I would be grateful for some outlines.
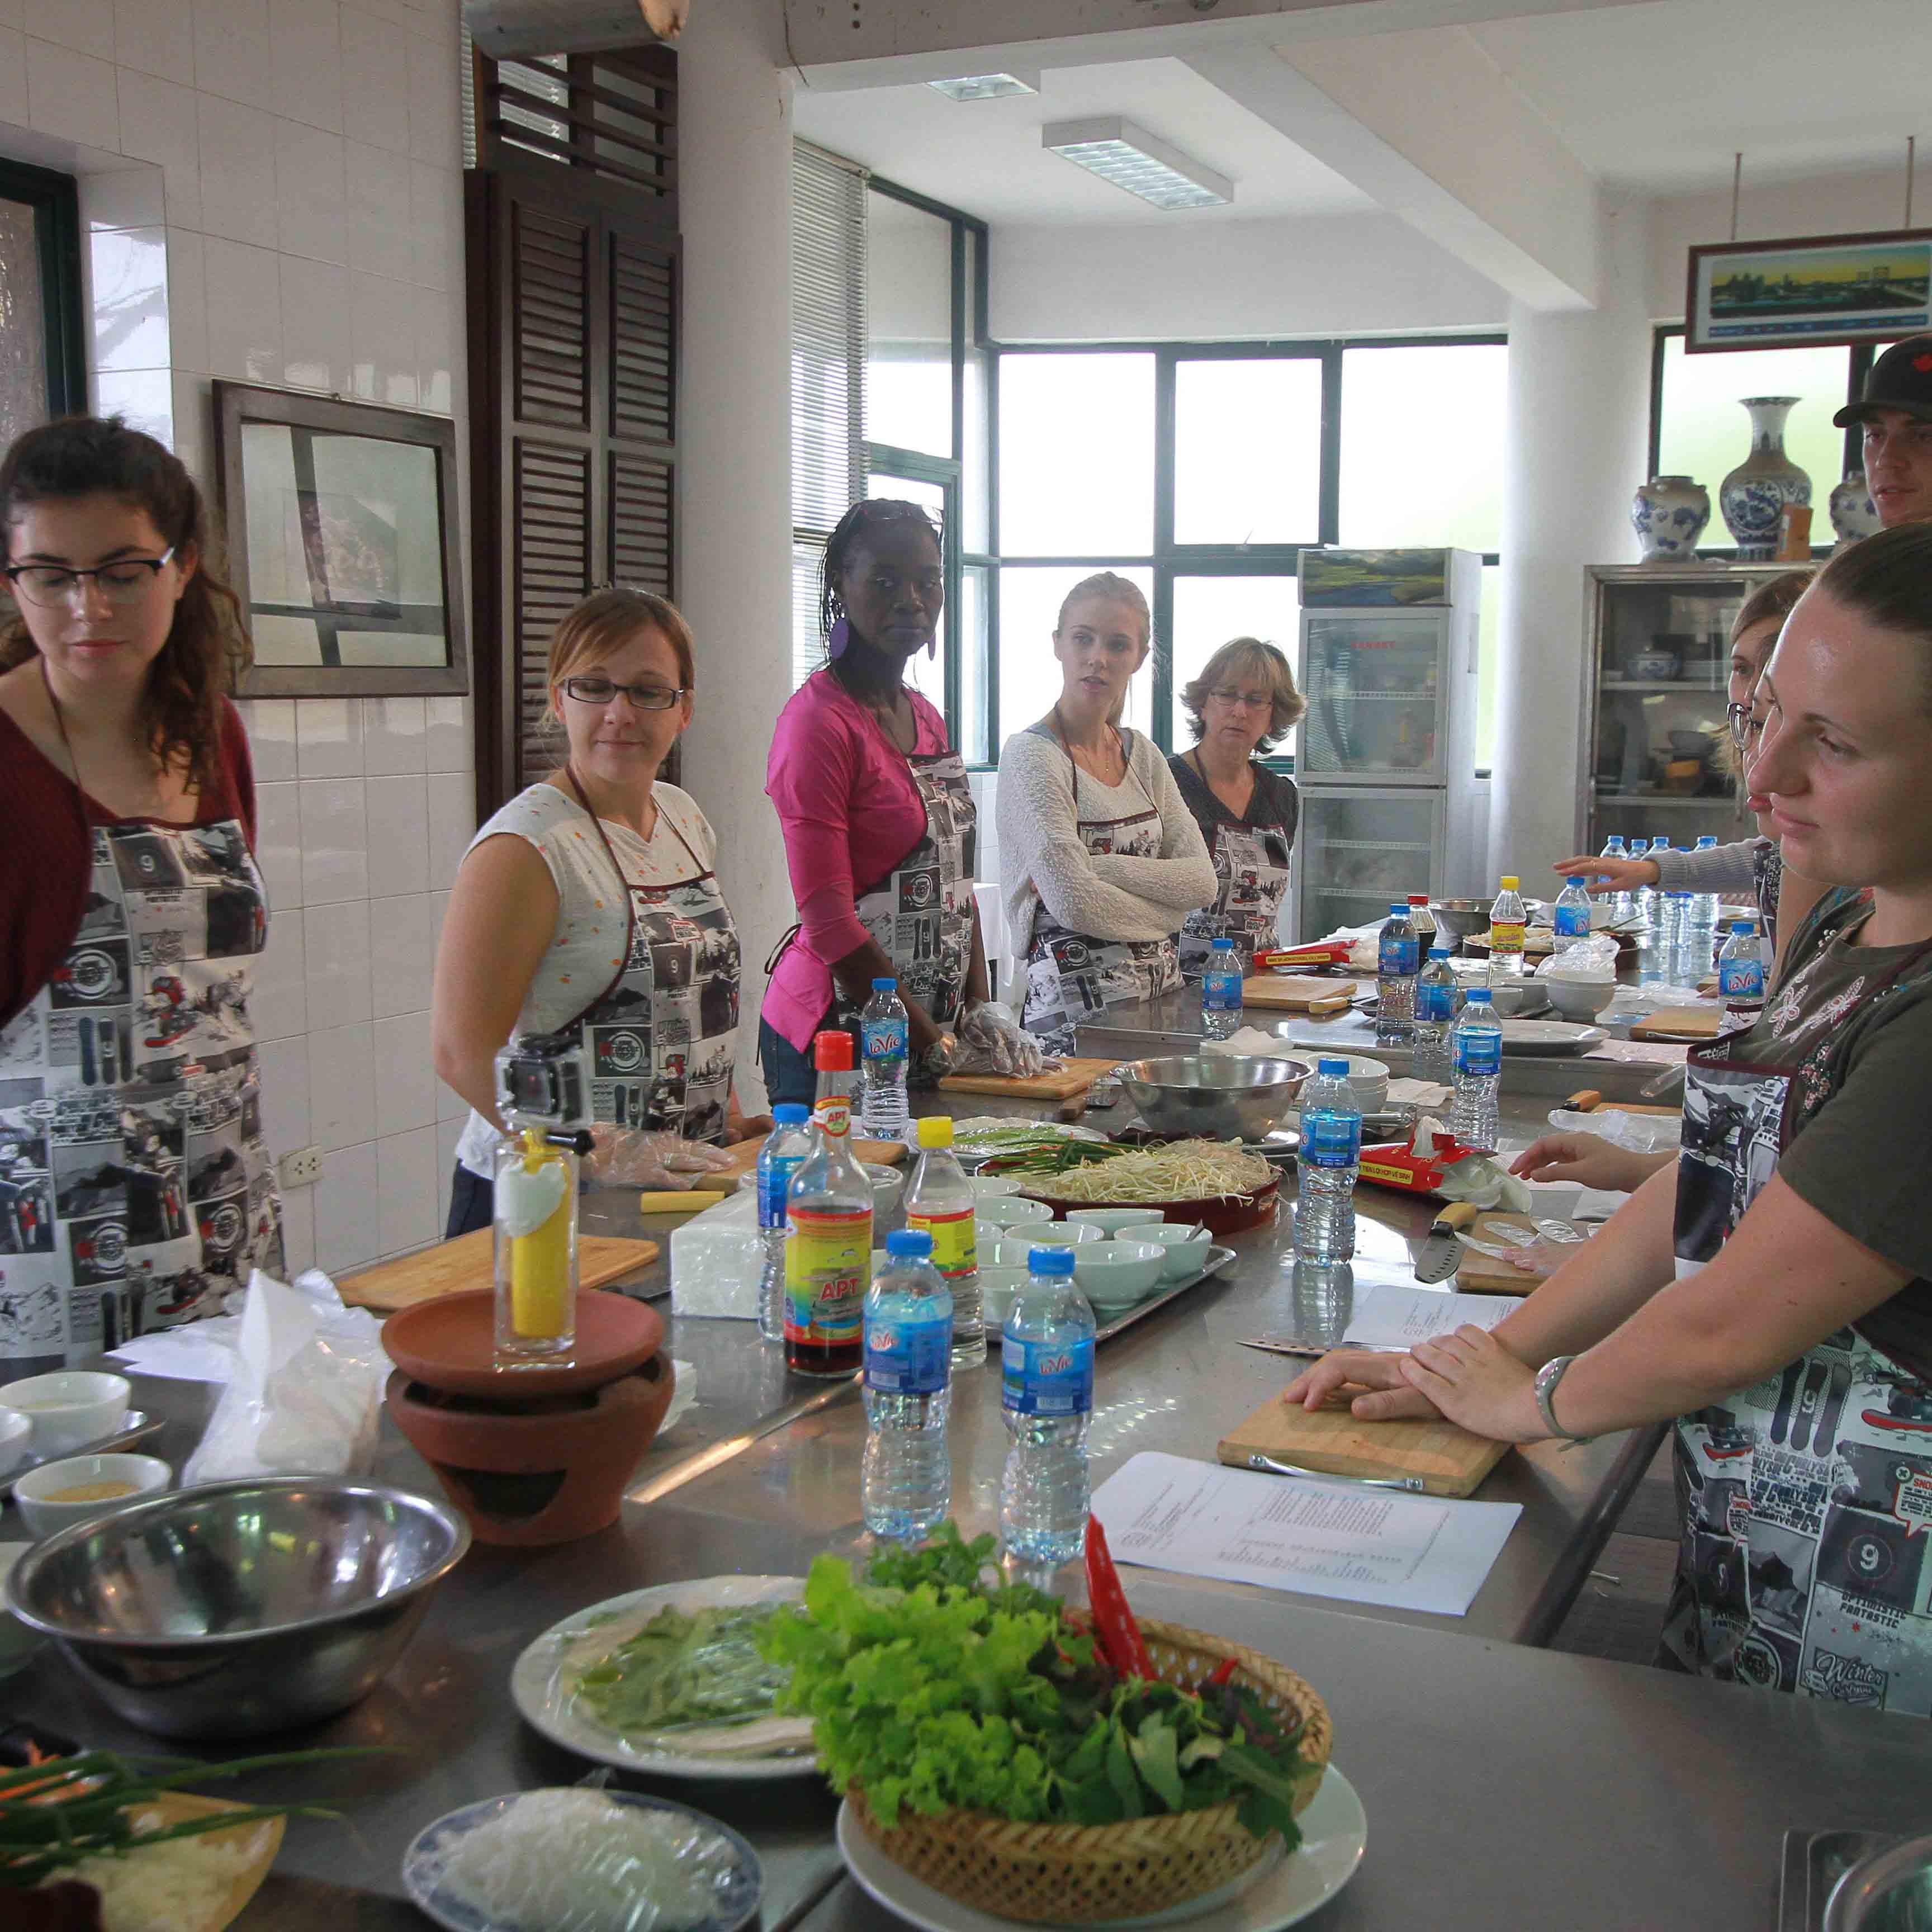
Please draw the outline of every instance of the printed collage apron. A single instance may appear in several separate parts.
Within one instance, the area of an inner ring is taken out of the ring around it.
[[[1203,976],[1214,939],[1226,938],[1233,940],[1244,973],[1250,969],[1255,950],[1275,944],[1277,916],[1289,881],[1290,834],[1284,825],[1235,824],[1217,822],[1210,851],[1220,888],[1213,905],[1188,914],[1178,938],[1179,965],[1184,978],[1197,980]]]
[[[695,868],[690,877],[669,885],[640,885],[629,880],[573,774],[566,772],[628,895],[628,938],[622,964],[605,991],[558,1034],[578,1040],[590,1072],[592,1120],[622,1126],[670,1132],[687,1140],[722,1142],[727,1124],[740,1013],[741,962],[738,932],[715,874],[704,866],[671,818],[664,818]]]
[[[256,1047],[248,1008],[255,960],[266,944],[266,894],[240,821],[232,818],[191,826],[138,820],[90,826],[91,879],[76,938],[48,983],[0,1034],[0,1382],[57,1368],[146,1332],[220,1311],[224,1295],[246,1285],[253,1268],[283,1272],[280,1200],[262,1134]]]
[[[938,1025],[951,1024],[958,1018],[971,961],[977,819],[962,758],[956,752],[907,756],[907,764],[925,812],[922,834],[880,884],[856,897],[856,913],[870,935],[890,959],[902,998],[916,1000]]]
[[[1172,937],[1151,942],[1115,942],[1074,933],[1049,917],[1042,905],[1036,908],[1026,958],[1027,988],[1022,1024],[1051,1055],[1076,1054],[1078,1025],[1110,1006],[1148,999],[1180,986],[1180,978],[1175,946]],[[1077,833],[1088,854],[1159,857],[1162,826],[1151,798],[1146,811],[1111,820],[1077,819]],[[1077,812],[1080,772],[1069,753]]]
[[[1674,1424],[1673,1449],[1682,1538],[1660,1660],[1720,1680],[1932,1716],[1932,1390],[1850,1328],[1828,1336],[1775,1376]],[[1852,988],[1808,1014],[1802,1011],[1802,970],[1750,1033],[1738,1033],[1689,1055],[1675,1232],[1679,1276],[1707,1264],[1734,1230],[1798,1129],[1831,1093],[1826,1062],[1850,1013],[1894,992],[1910,961],[1883,982]],[[1790,1049],[1791,1058],[1774,1065],[1735,1064],[1734,1046],[1767,1029]]]

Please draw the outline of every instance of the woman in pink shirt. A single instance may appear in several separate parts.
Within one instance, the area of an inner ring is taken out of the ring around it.
[[[770,1102],[812,1100],[816,1080],[809,1056],[813,1035],[828,1026],[852,1028],[875,977],[893,976],[909,1017],[909,1061],[924,1076],[968,1064],[990,1072],[1038,1070],[1040,1055],[1005,1009],[988,1001],[985,958],[974,899],[976,815],[961,757],[950,747],[943,717],[905,682],[906,663],[919,650],[934,648],[944,596],[940,537],[925,511],[908,502],[868,499],[847,512],[826,546],[822,568],[820,611],[829,659],[794,694],[778,720],[769,760],[766,790],[779,814],[800,921],[775,954],[760,1018],[760,1056]]]

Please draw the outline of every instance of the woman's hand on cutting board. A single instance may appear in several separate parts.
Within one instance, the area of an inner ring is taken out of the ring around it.
[[[1564,1182],[1588,1189],[1633,1193],[1659,1167],[1675,1162],[1678,1152],[1673,1148],[1659,1154],[1641,1154],[1620,1147],[1600,1136],[1566,1131],[1544,1136],[1511,1162],[1510,1173],[1533,1181]]]
[[[1523,1442],[1540,1440],[1548,1435],[1535,1402],[1534,1372],[1486,1330],[1468,1324],[1420,1344],[1409,1354],[1394,1358],[1400,1375],[1438,1412],[1465,1429],[1493,1441]]]
[[[1384,1351],[1341,1350],[1332,1352],[1302,1372],[1282,1393],[1283,1403],[1313,1411],[1324,1407],[1337,1392],[1349,1387],[1359,1390],[1350,1402],[1351,1414],[1363,1420],[1439,1420],[1441,1412],[1420,1390],[1409,1384],[1400,1371],[1402,1356]]]

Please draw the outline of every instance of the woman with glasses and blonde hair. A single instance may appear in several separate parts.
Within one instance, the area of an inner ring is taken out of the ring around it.
[[[1012,939],[1025,961],[1026,996],[1022,1023],[1054,1054],[1075,1052],[1077,1025],[1106,1008],[1154,998],[1180,985],[1174,933],[1186,916],[1214,899],[1217,881],[1202,838],[1166,762],[1148,739],[1120,725],[1130,682],[1149,654],[1151,616],[1138,587],[1115,573],[1102,572],[1077,583],[1063,603],[1052,640],[1063,668],[1063,691],[1046,717],[1010,737],[1002,750],[996,804],[1004,889]]]
[[[1206,842],[1220,886],[1214,903],[1189,914],[1178,937],[1180,967],[1185,978],[1202,978],[1215,939],[1231,938],[1246,973],[1256,950],[1273,945],[1298,818],[1298,794],[1292,782],[1258,762],[1302,716],[1306,708],[1286,656],[1276,646],[1245,636],[1223,644],[1180,694],[1197,742],[1167,761]]]
[[[695,680],[692,633],[668,601],[643,591],[611,587],[588,596],[560,620],[550,641],[547,675],[550,713],[568,741],[562,766],[513,798],[478,832],[460,866],[442,924],[431,1008],[435,1070],[473,1110],[459,1142],[447,1234],[452,1237],[490,1223],[493,1154],[502,1126],[495,1108],[494,1056],[513,1035],[574,1036],[588,1064],[598,1148],[589,1165],[592,1179],[670,1188],[731,1164],[718,1148],[771,1124],[741,1118],[733,1084],[742,969],[736,928],[714,872],[716,838],[695,801],[656,774],[692,715]]]
[[[214,572],[203,500],[181,462],[156,441],[115,421],[74,416],[27,431],[0,460],[0,502],[14,608],[0,645],[0,1384],[116,1346],[142,1332],[215,1312],[256,1267],[281,1271],[280,1208],[263,1135],[249,994],[267,931],[267,896],[252,853],[256,800],[245,732],[228,694],[250,655],[236,599]]]

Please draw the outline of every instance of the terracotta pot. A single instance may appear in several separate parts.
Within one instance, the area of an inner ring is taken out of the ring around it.
[[[400,1431],[430,1466],[452,1503],[464,1514],[477,1540],[501,1545],[541,1546],[574,1540],[609,1526],[618,1516],[624,1488],[669,1408],[676,1383],[670,1357],[658,1353],[640,1367],[589,1392],[513,1403],[438,1391],[396,1370],[388,1382],[387,1404]]]

